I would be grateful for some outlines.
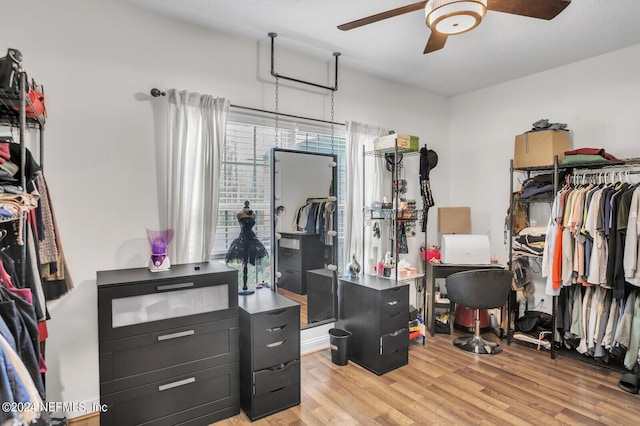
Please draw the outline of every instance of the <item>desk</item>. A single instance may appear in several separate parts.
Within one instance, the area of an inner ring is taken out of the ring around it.
[[[496,264],[480,265],[458,264],[444,264],[427,262],[427,276],[425,296],[426,325],[432,338],[435,334],[435,309],[450,309],[450,303],[435,303],[435,280],[439,278],[445,278],[454,273],[477,269],[491,269],[489,268],[505,269],[502,265]],[[453,321],[452,317],[449,321]]]

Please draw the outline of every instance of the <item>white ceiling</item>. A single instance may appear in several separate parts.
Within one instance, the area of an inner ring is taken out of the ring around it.
[[[340,52],[339,67],[345,67],[387,79],[426,89],[442,95],[453,96],[592,57],[640,43],[640,0],[575,0],[556,18],[549,21],[489,11],[480,26],[467,33],[449,37],[444,49],[425,55],[421,54],[431,33],[424,21],[424,12],[417,11],[348,31],[337,30],[338,25],[414,2],[410,0],[120,0],[176,18],[252,40],[268,40],[268,32],[277,32],[276,49],[284,48],[332,62],[332,52]]]

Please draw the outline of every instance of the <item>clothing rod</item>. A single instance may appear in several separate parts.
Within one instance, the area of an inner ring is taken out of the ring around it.
[[[344,123],[335,122],[314,118],[295,115],[283,113],[277,113],[273,111],[251,107],[244,106],[232,104],[230,104],[230,107],[257,112],[270,114],[292,118],[301,119],[329,124],[338,125],[344,126]],[[156,97],[162,97],[166,96],[166,91],[156,88],[152,88],[150,92],[151,96]]]
[[[628,174],[640,174],[640,170],[617,169],[619,170],[611,170],[603,171],[605,170],[596,171],[594,170],[586,172],[575,171],[569,175],[573,176],[595,176],[609,174],[619,174],[623,175]],[[640,165],[635,166],[640,168]]]
[[[338,90],[338,57],[342,54],[339,52],[334,52],[333,55],[335,58],[335,79],[334,86],[332,87],[295,78],[285,76],[278,73],[274,70],[274,41],[278,34],[274,32],[271,32],[267,34],[271,39],[271,75],[277,79],[280,78],[295,82],[329,90],[334,92]]]
[[[337,197],[333,196],[328,196],[330,197],[319,197],[309,198],[308,197],[307,202],[316,202],[333,201],[337,201]]]

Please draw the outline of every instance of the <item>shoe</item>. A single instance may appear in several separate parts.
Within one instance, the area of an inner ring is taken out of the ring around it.
[[[634,374],[630,373],[625,373],[621,378],[618,385],[621,389],[627,392],[634,394],[638,394],[640,385],[640,377]]]

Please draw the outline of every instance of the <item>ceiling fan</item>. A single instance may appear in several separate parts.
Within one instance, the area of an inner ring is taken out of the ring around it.
[[[349,30],[407,13],[424,9],[425,13],[426,25],[432,30],[423,54],[429,53],[443,48],[449,35],[459,34],[473,29],[479,25],[487,10],[549,20],[554,18],[570,4],[571,0],[426,0],[400,7],[340,25],[336,28],[344,31]]]

